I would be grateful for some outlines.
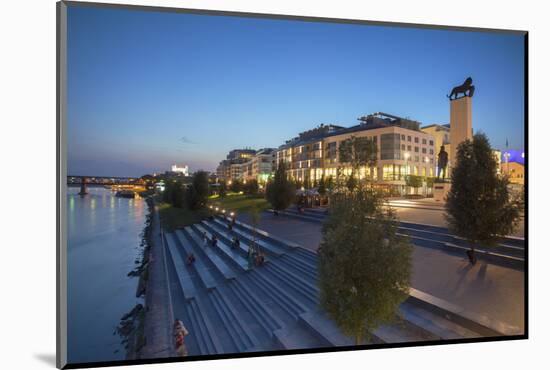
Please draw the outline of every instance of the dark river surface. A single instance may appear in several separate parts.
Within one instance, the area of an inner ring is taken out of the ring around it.
[[[72,363],[79,362],[123,360],[126,353],[119,336],[113,333],[122,316],[133,308],[141,299],[135,297],[138,279],[126,275],[136,267],[135,261],[140,255],[141,234],[143,230],[148,210],[146,202],[142,199],[117,198],[111,190],[99,187],[89,187],[87,195],[81,197],[77,194],[80,189],[69,187],[68,192],[68,285],[67,307],[68,311],[68,361]]]

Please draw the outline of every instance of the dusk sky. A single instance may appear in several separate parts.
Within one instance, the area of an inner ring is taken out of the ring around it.
[[[353,126],[359,116],[380,111],[420,121],[424,125],[449,122],[449,102],[445,95],[471,75],[476,87],[473,103],[473,130],[486,132],[494,148],[504,149],[508,138],[510,148],[522,150],[524,139],[524,58],[523,35],[452,31],[199,15],[70,6],[68,12],[68,171],[70,175],[135,176],[168,170],[171,164],[188,164],[192,172],[201,169],[212,171],[231,149],[246,147],[277,147],[300,132],[324,123]]]

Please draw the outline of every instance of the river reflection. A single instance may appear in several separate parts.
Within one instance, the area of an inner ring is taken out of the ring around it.
[[[139,300],[135,295],[137,279],[127,277],[127,273],[135,267],[135,260],[139,255],[140,235],[144,227],[147,208],[145,201],[141,199],[133,199],[117,198],[109,189],[88,187],[89,194],[82,197],[78,194],[79,188],[68,188],[68,290],[67,294],[68,310],[68,362],[112,361],[124,359],[125,351],[118,336],[113,333],[122,315],[129,311]]]

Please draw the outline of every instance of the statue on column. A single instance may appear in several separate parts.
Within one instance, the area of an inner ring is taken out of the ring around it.
[[[456,86],[452,89],[451,93],[446,96],[451,100],[455,100],[459,98],[458,94],[463,94],[462,98],[463,97],[473,97],[475,89],[475,86],[471,83],[473,83],[472,77],[468,77],[464,82],[462,85]]]
[[[437,178],[439,179],[442,174],[442,179],[445,179],[446,174],[446,170],[448,163],[448,154],[445,150],[444,146],[442,145],[439,152],[437,161],[438,171]]]

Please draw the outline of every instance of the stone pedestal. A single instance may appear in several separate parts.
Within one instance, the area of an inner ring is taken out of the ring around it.
[[[456,151],[459,144],[464,141],[472,138],[472,98],[467,96],[450,101],[450,147],[449,158],[450,166],[448,167],[451,171],[456,157]]]
[[[439,183],[435,182],[433,186],[433,190],[434,200],[438,202],[445,202],[445,201],[447,194],[451,188],[451,183],[447,183],[447,182],[443,183]]]

